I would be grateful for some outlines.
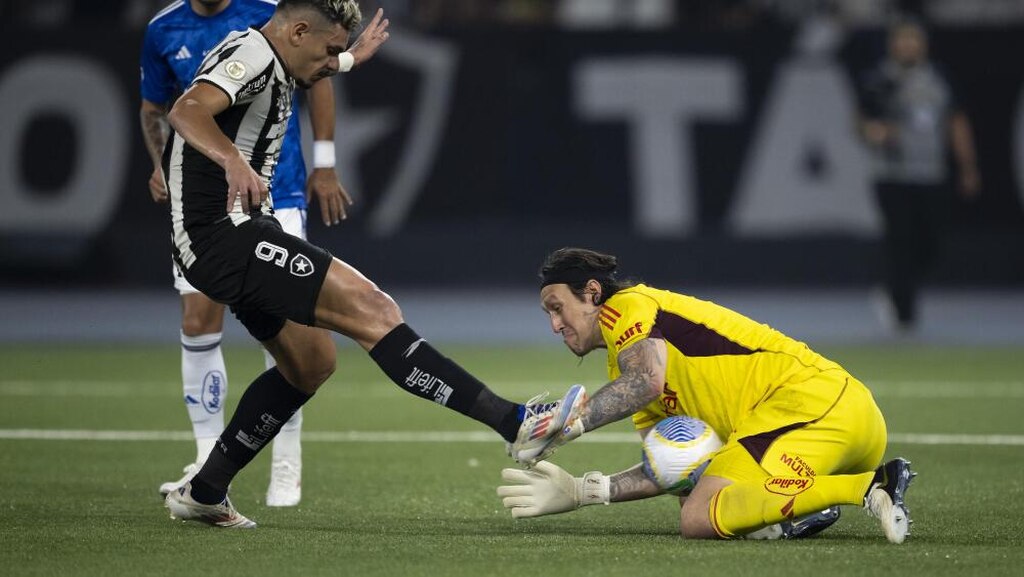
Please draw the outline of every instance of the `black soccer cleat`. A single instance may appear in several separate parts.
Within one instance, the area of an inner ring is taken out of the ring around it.
[[[917,474],[910,469],[910,462],[901,458],[896,458],[879,467],[864,499],[864,505],[869,514],[879,519],[888,540],[893,543],[902,543],[910,532],[911,521],[908,508],[905,503],[905,494],[914,478]]]
[[[782,531],[781,539],[797,539],[808,538],[818,534],[832,525],[840,518],[841,511],[839,506],[832,506],[819,512],[810,514],[802,517],[780,523],[780,527]]]

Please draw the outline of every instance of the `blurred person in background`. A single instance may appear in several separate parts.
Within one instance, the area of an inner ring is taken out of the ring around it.
[[[887,56],[864,79],[860,87],[859,131],[875,157],[875,191],[885,225],[885,281],[887,317],[901,333],[912,331],[918,319],[917,298],[921,281],[935,257],[951,209],[952,193],[948,183],[947,156],[951,148],[957,167],[956,189],[966,199],[972,199],[980,192],[980,181],[970,123],[960,104],[953,86],[929,59],[927,33],[919,22],[905,18],[889,29]]]
[[[141,57],[141,121],[144,140],[154,167],[148,186],[155,203],[169,202],[160,160],[168,137],[167,113],[169,105],[192,80],[208,52],[232,31],[261,26],[271,18],[277,1],[259,0],[178,0],[159,12],[147,25]],[[191,420],[196,443],[196,460],[185,467],[182,479],[160,485],[162,496],[176,489],[199,470],[224,427],[223,407],[229,387],[221,348],[224,308],[194,288],[173,263],[174,285],[182,299],[181,348],[184,401]],[[271,187],[275,216],[288,233],[305,239],[307,196],[317,196],[324,225],[336,224],[345,217],[345,205],[352,203],[335,173],[333,144],[335,119],[333,90],[330,79],[323,79],[308,91],[310,117],[314,135],[314,167],[308,178],[302,152],[297,114],[289,121],[278,167]],[[273,444],[271,478],[266,498],[267,506],[296,506],[301,500],[301,437],[302,414],[299,410],[284,426]],[[266,368],[274,366],[273,357],[264,350]]]

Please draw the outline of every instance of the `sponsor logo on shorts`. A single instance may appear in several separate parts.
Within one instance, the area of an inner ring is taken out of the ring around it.
[[[809,477],[770,477],[765,482],[765,489],[770,492],[781,495],[794,496],[799,494],[811,487],[814,483],[814,479]]]
[[[202,405],[207,412],[211,414],[218,414],[222,409],[222,404],[225,379],[223,374],[219,371],[210,371],[206,375],[203,381],[201,396]]]
[[[305,277],[313,274],[315,269],[310,259],[302,254],[296,254],[290,261],[290,273],[299,277]]]
[[[780,457],[780,461],[799,476],[808,477],[814,477],[816,474],[812,467],[808,464],[800,457],[796,455],[790,455],[784,452]]]

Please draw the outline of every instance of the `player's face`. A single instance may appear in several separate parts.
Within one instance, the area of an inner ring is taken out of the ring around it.
[[[304,37],[303,41],[299,48],[295,64],[292,68],[291,72],[298,85],[307,89],[319,80],[336,74],[339,69],[338,55],[345,50],[349,39],[349,32],[339,24],[329,24],[314,29]]]
[[[604,344],[597,322],[601,306],[592,304],[592,300],[578,297],[566,284],[551,284],[541,288],[541,305],[548,317],[553,331],[561,335],[566,346],[577,356],[583,356]]]

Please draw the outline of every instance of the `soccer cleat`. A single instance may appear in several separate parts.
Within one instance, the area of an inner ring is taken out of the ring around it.
[[[826,529],[835,523],[840,517],[841,511],[838,506],[832,506],[821,511],[788,521],[780,523],[782,531],[782,539],[798,539],[811,537]]]
[[[904,501],[906,491],[916,474],[909,468],[910,462],[901,458],[896,458],[879,467],[864,499],[864,507],[870,515],[879,519],[888,541],[898,544],[902,543],[910,532],[911,521],[908,509]]]
[[[840,518],[840,509],[837,505],[815,513],[810,514],[790,521],[786,521],[765,527],[747,534],[743,538],[747,540],[775,540],[808,538],[817,534],[834,524]]]
[[[279,459],[273,461],[271,469],[271,478],[266,497],[266,505],[272,507],[292,507],[298,505],[301,500],[301,461],[289,459]]]
[[[184,476],[176,481],[166,482],[160,485],[159,490],[161,497],[165,497],[170,493],[176,491],[186,484],[199,470],[201,466],[197,463],[191,463],[186,465],[183,470]]]
[[[186,482],[183,486],[167,495],[165,499],[165,506],[170,512],[171,519],[186,521],[194,521],[218,527],[247,529],[256,527],[256,523],[242,515],[235,509],[228,497],[218,504],[209,505],[197,502],[191,496],[191,482]]]
[[[586,399],[586,390],[582,385],[576,384],[570,388],[562,399],[544,404],[547,393],[535,396],[524,405],[524,417],[519,429],[516,440],[508,446],[510,456],[521,464],[532,465],[544,453],[560,431],[578,418]]]

